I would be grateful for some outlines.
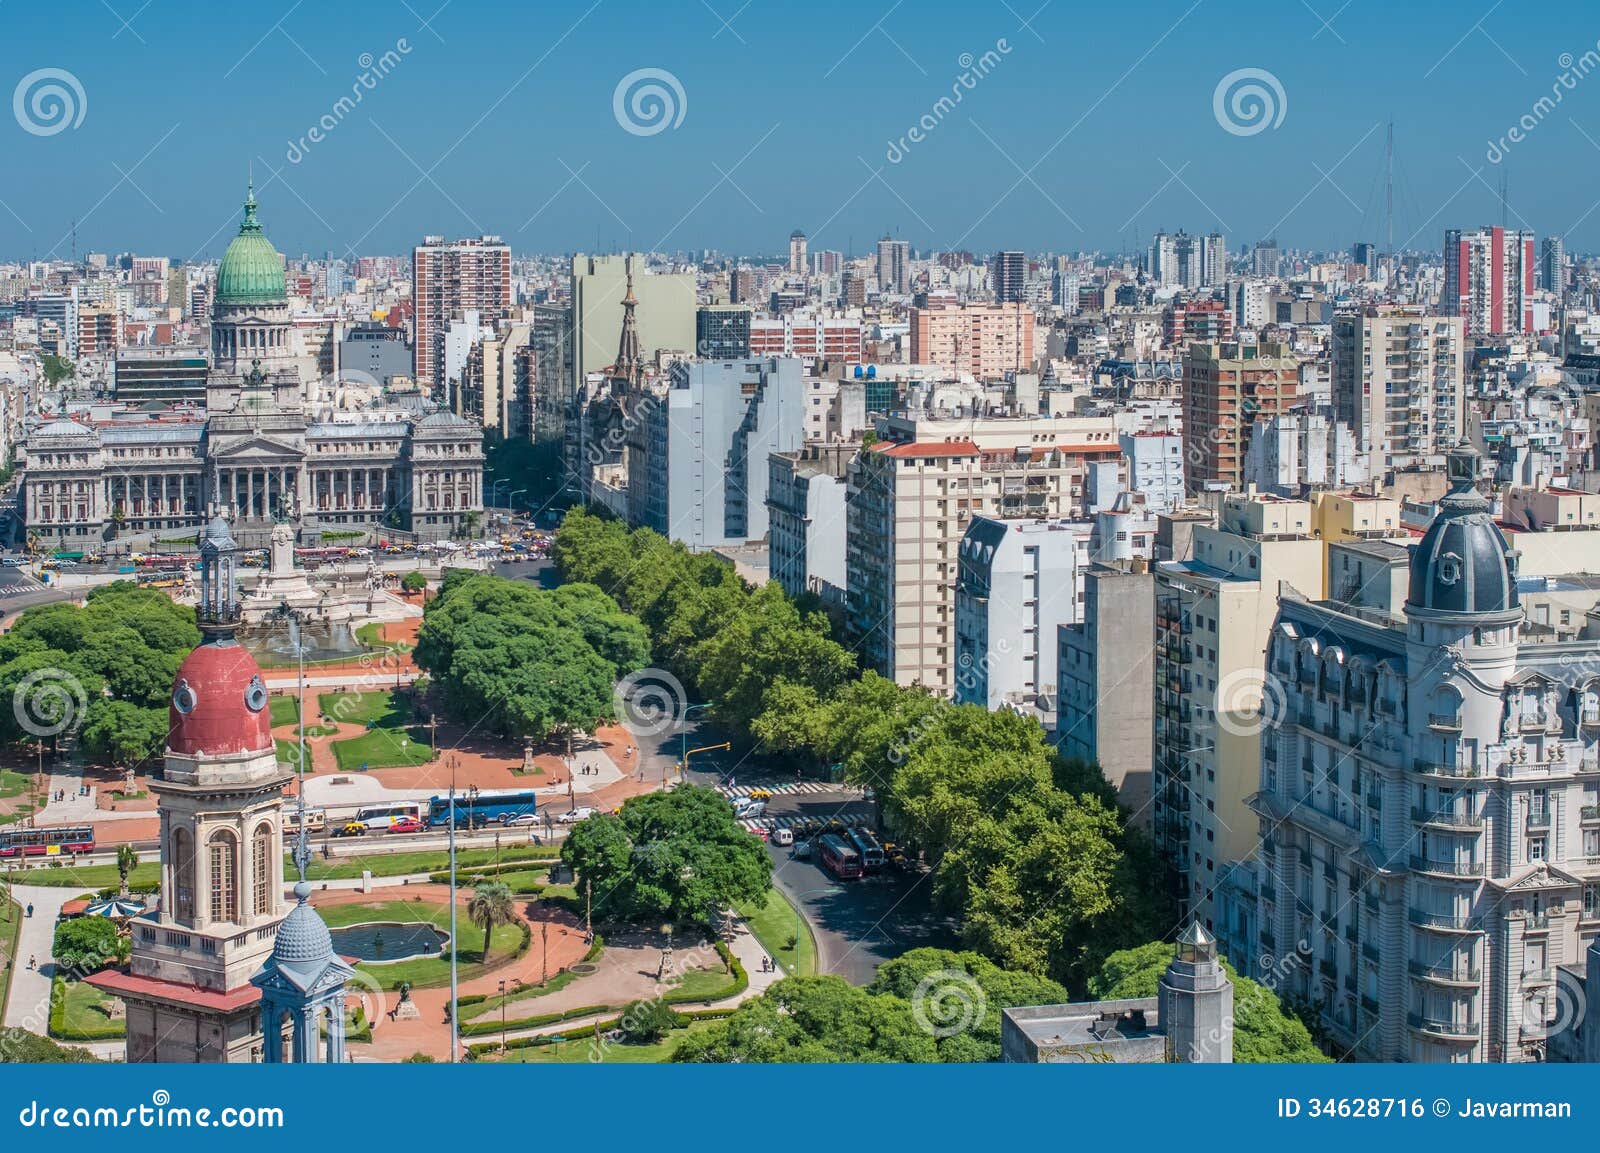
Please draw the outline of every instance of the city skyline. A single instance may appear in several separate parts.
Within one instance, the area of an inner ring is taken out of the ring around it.
[[[459,0],[433,13],[402,8],[377,20],[305,10],[212,13],[198,30],[161,0],[126,16],[92,5],[66,37],[41,13],[11,13],[13,120],[0,125],[22,180],[0,191],[0,252],[15,260],[128,249],[198,260],[219,256],[233,222],[219,213],[251,170],[286,253],[402,253],[427,234],[502,235],[516,252],[699,250],[778,253],[794,227],[816,248],[865,253],[886,231],[922,250],[1137,251],[1157,229],[1225,232],[1237,246],[1275,235],[1285,248],[1340,249],[1365,240],[1386,248],[1384,126],[1395,122],[1394,248],[1435,251],[1446,228],[1500,223],[1566,238],[1570,252],[1600,248],[1600,214],[1579,182],[1564,178],[1600,141],[1594,36],[1566,12],[1546,13],[1537,30],[1494,8],[1479,18],[1442,7],[1372,14],[1195,1],[1153,5],[1139,22],[1048,4],[1032,14],[1014,6],[893,5],[880,15],[835,4],[753,6],[725,13],[708,4],[673,21],[628,0],[600,0],[542,19]],[[69,107],[64,123],[33,97],[54,85]],[[190,63],[164,79],[175,47]]]

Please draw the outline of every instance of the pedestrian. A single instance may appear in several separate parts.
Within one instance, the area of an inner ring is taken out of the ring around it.
[[[34,955],[30,955],[28,964],[28,968],[31,972],[36,969],[36,958]]]
[[[34,913],[34,907],[31,902],[26,905],[26,918],[31,919]]]

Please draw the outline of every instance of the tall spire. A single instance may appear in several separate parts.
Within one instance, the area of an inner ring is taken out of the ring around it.
[[[633,387],[638,385],[642,376],[642,354],[637,327],[636,310],[638,302],[633,288],[632,256],[627,258],[626,292],[622,302],[624,312],[617,356],[613,368],[613,381]]]

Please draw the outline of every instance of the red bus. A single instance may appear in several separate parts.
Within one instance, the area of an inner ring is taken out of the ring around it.
[[[830,834],[826,834],[818,838],[818,855],[821,866],[837,880],[860,879],[864,873],[860,853],[840,837]]]
[[[13,830],[0,830],[0,859],[22,857],[73,855],[94,852],[95,846],[93,826],[62,826],[45,828]]]

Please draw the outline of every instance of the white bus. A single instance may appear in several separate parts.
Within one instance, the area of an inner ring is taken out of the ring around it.
[[[364,807],[358,810],[354,818],[346,822],[341,833],[346,836],[360,836],[372,833],[405,832],[419,831],[422,827],[423,803],[413,802],[396,802]]]

